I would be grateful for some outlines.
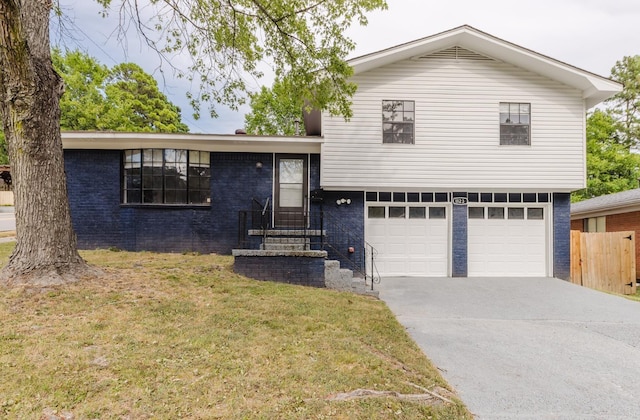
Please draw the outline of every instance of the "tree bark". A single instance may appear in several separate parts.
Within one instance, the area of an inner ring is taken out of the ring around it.
[[[63,151],[59,125],[60,117],[59,99],[64,89],[62,80],[55,72],[51,63],[49,33],[49,17],[52,4],[47,0],[0,0],[0,109],[12,171],[16,216],[17,243],[8,263],[0,273],[0,284],[52,285],[76,280],[89,272],[89,268],[77,251],[77,243],[71,222],[63,160]]]

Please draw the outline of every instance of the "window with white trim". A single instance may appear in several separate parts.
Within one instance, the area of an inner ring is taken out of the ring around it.
[[[531,104],[527,103],[518,103],[502,102],[499,104],[500,112],[500,145],[530,145]]]
[[[210,203],[210,152],[175,149],[134,149],[123,151],[123,188],[122,201],[127,204],[182,204],[201,205]]]
[[[382,100],[382,107],[383,143],[391,143],[414,144],[415,103],[414,101],[402,100]]]

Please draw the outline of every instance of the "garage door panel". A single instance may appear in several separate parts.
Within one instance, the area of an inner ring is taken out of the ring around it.
[[[448,272],[448,243],[449,227],[447,219],[431,219],[427,218],[405,218],[367,219],[366,228],[366,239],[378,252],[375,262],[381,276],[446,276]]]
[[[468,276],[546,276],[547,243],[546,220],[513,219],[468,219]],[[546,210],[543,215],[549,216]],[[509,213],[506,209],[505,215]]]

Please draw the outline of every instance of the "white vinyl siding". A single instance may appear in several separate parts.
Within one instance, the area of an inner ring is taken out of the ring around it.
[[[349,122],[340,117],[323,116],[323,133],[321,183],[325,189],[384,188],[401,188],[462,190],[481,189],[489,185],[495,189],[570,191],[584,187],[584,128],[585,108],[580,91],[506,63],[490,60],[448,59],[407,60],[357,75],[352,79],[359,87],[353,99],[353,116]],[[415,144],[382,144],[381,101],[388,98],[398,98],[415,101]],[[499,107],[500,102],[531,103],[530,145],[522,147],[500,146]]]

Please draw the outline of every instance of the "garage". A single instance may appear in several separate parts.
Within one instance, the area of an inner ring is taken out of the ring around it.
[[[550,215],[548,206],[539,204],[525,205],[514,204],[500,205],[469,205],[468,210],[468,277],[505,276],[547,276],[548,235],[547,221]]]
[[[450,205],[443,203],[426,204],[422,203],[369,203],[366,209],[366,223],[365,227],[366,239],[377,251],[375,262],[377,270],[381,276],[419,276],[444,277],[448,275],[448,266]]]

